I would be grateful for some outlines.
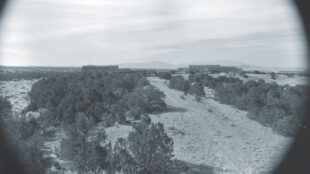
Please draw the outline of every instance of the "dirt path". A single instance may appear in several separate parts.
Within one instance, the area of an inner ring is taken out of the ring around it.
[[[43,149],[41,149],[45,152],[45,156],[52,158],[53,161],[58,163],[59,165],[62,169],[58,169],[56,168],[58,167],[53,165],[50,170],[56,172],[62,172],[65,174],[76,174],[76,172],[69,170],[71,166],[71,162],[61,159],[60,154],[60,146],[61,140],[65,138],[66,136],[64,130],[60,129],[62,130],[58,130],[53,137],[47,138],[47,139],[44,143],[45,148]]]
[[[209,97],[201,102],[196,102],[193,96],[185,96],[184,100],[180,97],[182,93],[178,91],[168,88],[164,80],[154,77],[148,78],[153,86],[155,86],[166,94],[166,103],[171,107],[184,109],[176,109],[177,112],[171,112],[150,116],[154,122],[163,122],[168,133],[174,139],[174,150],[175,158],[196,164],[202,164],[216,167],[222,169],[216,173],[255,174],[253,173],[269,173],[273,169],[283,153],[289,146],[291,139],[273,133],[271,129],[262,126],[256,122],[251,120],[246,117],[247,112],[238,110],[233,108],[228,105],[221,104]]]

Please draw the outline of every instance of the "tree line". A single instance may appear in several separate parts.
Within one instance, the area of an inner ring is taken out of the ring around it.
[[[112,125],[116,122],[122,123],[126,123],[128,119],[139,119],[140,115],[147,113],[161,112],[166,109],[166,105],[163,99],[164,98],[164,94],[150,85],[145,76],[139,73],[130,73],[126,74],[114,72],[116,73],[107,73],[103,75],[98,75],[94,76],[81,74],[67,75],[59,77],[54,77],[43,79],[33,85],[32,90],[28,93],[31,99],[31,103],[25,110],[25,112],[31,111],[35,111],[41,108],[45,108],[52,111],[55,115],[54,118],[59,121],[67,123],[73,123],[78,114],[84,114],[88,117],[96,122],[104,122],[107,127]]]
[[[24,80],[28,80],[44,78],[61,76],[65,74],[74,74],[79,73],[76,71],[65,72],[61,71],[36,71],[32,70],[26,71],[12,71],[14,72],[8,71],[1,71],[0,69],[0,80],[3,81],[9,81]]]

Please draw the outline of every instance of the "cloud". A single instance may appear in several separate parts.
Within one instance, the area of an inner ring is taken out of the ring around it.
[[[210,58],[214,59],[221,58],[253,62],[258,65],[270,66],[275,63],[267,58],[273,57],[275,61],[282,60],[282,66],[303,66],[305,48],[304,48],[300,23],[296,19],[296,13],[287,0],[220,0],[198,0],[194,1],[186,0],[129,0],[125,1],[117,0],[55,0],[51,1],[43,0],[12,0],[8,7],[6,17],[1,28],[0,53],[1,58],[11,60],[0,62],[6,65],[22,65],[26,62],[31,65],[53,65],[109,64],[147,60],[153,61],[164,60],[171,62],[184,61],[189,57],[196,60]],[[22,58],[26,61],[16,61],[21,59]],[[13,51],[3,51],[8,49]]]

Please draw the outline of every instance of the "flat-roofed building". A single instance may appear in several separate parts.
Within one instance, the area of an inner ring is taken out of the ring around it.
[[[237,73],[242,73],[242,69],[240,68],[238,68],[234,66],[221,66],[220,68],[220,72],[230,73],[228,72]]]

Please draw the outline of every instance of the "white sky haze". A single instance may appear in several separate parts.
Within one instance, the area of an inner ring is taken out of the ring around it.
[[[80,66],[86,64],[115,64],[129,62],[163,61],[169,63],[203,62],[221,60],[230,60],[243,62],[250,65],[276,67],[305,67],[305,57],[306,53],[302,28],[295,9],[291,1],[285,0],[51,0],[11,0],[7,6],[0,30],[0,64],[24,66],[30,65],[43,66]]]

